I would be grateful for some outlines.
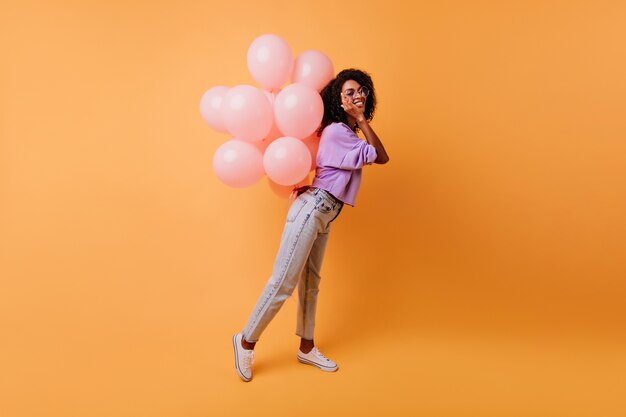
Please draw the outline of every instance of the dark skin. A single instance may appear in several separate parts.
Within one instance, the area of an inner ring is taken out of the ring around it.
[[[379,138],[367,121],[363,115],[367,98],[362,96],[359,91],[361,85],[357,82],[353,80],[347,80],[342,87],[342,107],[347,114],[348,123],[350,127],[356,126],[357,122],[359,127],[364,134],[368,143],[376,148],[377,154],[377,158],[374,162],[378,164],[384,164],[388,162],[389,158],[383,145]],[[350,98],[344,93],[348,90],[354,90],[354,95]]]
[[[378,164],[384,164],[388,162],[389,158],[382,143],[363,115],[367,98],[362,96],[359,92],[360,84],[353,80],[347,80],[342,87],[342,107],[347,114],[348,124],[352,127],[358,123],[359,127],[364,134],[368,143],[376,148],[377,154],[377,158],[374,162]],[[303,353],[307,353],[311,351],[314,346],[314,340],[310,340],[301,338],[300,349]],[[247,341],[242,337],[241,345],[244,349],[253,350],[257,342],[252,343]],[[351,98],[344,93],[352,88],[355,92]]]

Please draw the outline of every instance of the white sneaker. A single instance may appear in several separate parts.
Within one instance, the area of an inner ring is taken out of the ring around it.
[[[312,347],[314,348],[308,353],[304,353],[299,350],[298,353],[298,360],[302,363],[311,365],[315,366],[324,371],[333,372],[337,370],[338,368],[337,364],[328,358],[323,355],[316,347]]]
[[[252,379],[252,366],[254,359],[254,350],[244,349],[241,343],[243,337],[242,333],[237,333],[232,337],[235,359],[235,367],[238,374],[243,381],[248,382]]]

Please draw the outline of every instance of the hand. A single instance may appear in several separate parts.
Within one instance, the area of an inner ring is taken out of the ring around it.
[[[364,119],[363,113],[363,109],[361,109],[354,105],[350,99],[346,95],[342,95],[342,104],[341,106],[347,114],[351,116],[356,120],[360,122]]]
[[[310,185],[306,185],[301,187],[295,188],[293,189],[288,199],[290,205],[300,194],[301,194],[308,190],[312,186]]]
[[[296,196],[298,196],[303,193],[307,191],[307,190],[311,188],[311,185],[306,185],[298,188],[295,188],[294,191],[296,192]]]

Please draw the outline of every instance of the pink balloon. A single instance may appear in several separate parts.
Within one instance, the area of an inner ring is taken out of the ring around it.
[[[263,154],[270,143],[272,143],[274,139],[271,139],[267,138],[260,141],[250,142],[252,144]]]
[[[239,188],[247,187],[256,183],[262,178],[264,174],[262,154],[254,144],[233,138],[220,146],[215,153],[213,159],[213,169],[220,180],[227,185],[232,187]]]
[[[272,106],[273,107],[275,101],[276,93],[264,90],[262,91]]]
[[[263,156],[263,165],[268,176],[271,180],[281,185],[290,185],[295,184],[305,178],[310,170],[311,160],[311,156],[307,147],[299,139],[292,137],[282,137],[273,141],[267,148]]]
[[[322,98],[316,90],[305,85],[296,83],[286,86],[276,97],[274,105],[275,120],[278,127],[285,136],[290,136],[298,138],[305,138],[314,132],[321,122],[324,110]]]
[[[269,133],[267,135],[264,140],[268,140],[268,144],[272,141],[279,137],[283,136],[282,132],[278,128],[275,122],[275,119],[273,115],[272,120],[272,126]],[[276,96],[274,92],[262,91],[270,103],[273,109],[274,104]]]
[[[308,137],[302,140],[302,141],[307,147],[311,155],[311,170],[315,170],[317,165],[316,164],[316,160],[317,154],[319,147],[319,143],[320,139],[317,135],[317,133],[313,133]]]
[[[207,124],[216,131],[224,133],[228,133],[228,131],[221,115],[221,108],[224,96],[228,92],[228,88],[224,86],[215,86],[206,91],[203,95],[200,101],[200,113]]]
[[[324,54],[317,50],[309,50],[303,52],[296,58],[292,77],[293,83],[300,83],[308,86],[320,92],[334,76],[334,69],[331,60]]]
[[[266,89],[271,90],[275,90],[279,88],[288,80],[293,68],[293,55],[288,43],[276,35],[270,34],[265,34],[255,39],[249,47],[247,55],[247,64],[250,72],[254,79],[258,82]]]
[[[255,141],[260,140],[267,136],[272,126],[273,120],[273,112],[270,103],[261,90],[255,87],[248,85],[239,85],[232,88],[226,93],[222,102],[220,114],[228,131],[239,139],[247,141]]]
[[[304,179],[296,184],[292,185],[280,185],[273,181],[268,177],[268,184],[271,190],[278,196],[282,198],[288,198],[293,190],[294,188],[298,188],[306,185],[310,185],[311,182],[308,174]]]

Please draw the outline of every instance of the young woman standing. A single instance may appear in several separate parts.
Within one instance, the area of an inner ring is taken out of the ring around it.
[[[254,308],[242,332],[235,334],[232,338],[235,356],[235,365],[238,375],[246,382],[251,380],[255,345],[262,333],[297,285],[299,298],[296,333],[302,339],[297,357],[300,362],[313,365],[324,371],[336,371],[338,367],[336,363],[324,356],[314,345],[314,331],[317,295],[321,278],[320,271],[332,220],[336,219],[345,204],[353,206],[360,186],[362,167],[373,163],[386,164],[389,158],[379,138],[369,124],[373,116],[376,105],[375,91],[371,77],[365,72],[354,69],[348,69],[340,72],[320,93],[324,103],[324,115],[318,132],[321,136],[317,158],[316,174],[311,186],[298,189],[298,196],[290,206],[272,274]],[[366,142],[359,138],[356,133],[359,129],[364,133]]]

